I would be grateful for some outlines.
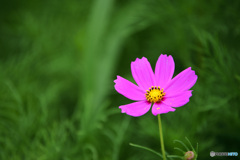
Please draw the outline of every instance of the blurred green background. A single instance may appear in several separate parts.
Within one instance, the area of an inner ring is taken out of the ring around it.
[[[150,113],[137,118],[122,114],[118,106],[132,102],[115,91],[113,80],[119,75],[133,81],[129,64],[137,58],[147,57],[154,68],[160,53],[173,55],[176,64],[175,75],[190,66],[197,72],[198,79],[189,103],[173,112],[162,115],[163,129],[167,153],[181,155],[183,154],[173,148],[182,146],[172,141],[176,139],[185,141],[184,136],[188,137],[194,146],[199,142],[199,159],[214,159],[209,156],[209,151],[224,152],[240,152],[239,143],[240,119],[239,121],[240,108],[239,104],[240,96],[240,1],[210,0],[206,1],[188,0],[87,0],[41,0],[1,1],[0,10],[0,160],[7,160],[135,160],[158,159],[160,158],[147,151],[129,146],[129,142],[147,146],[160,152],[157,118]],[[221,160],[227,157],[216,157]]]

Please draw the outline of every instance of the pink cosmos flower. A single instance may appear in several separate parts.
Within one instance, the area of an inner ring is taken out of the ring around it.
[[[154,73],[148,60],[144,57],[141,59],[137,58],[134,62],[131,63],[131,67],[132,75],[137,85],[136,85],[118,75],[116,80],[114,80],[115,84],[115,88],[117,92],[128,98],[138,102],[131,103],[126,105],[122,105],[119,107],[122,111],[122,112],[134,117],[140,116],[146,113],[150,110],[152,102],[153,103],[152,110],[152,114],[156,116],[156,115],[175,111],[175,107],[179,107],[184,105],[189,102],[189,99],[192,95],[192,90],[188,90],[197,82],[197,76],[194,71],[190,67],[186,69],[173,78],[174,71],[175,67],[174,61],[171,55],[168,56],[161,54],[157,61]]]

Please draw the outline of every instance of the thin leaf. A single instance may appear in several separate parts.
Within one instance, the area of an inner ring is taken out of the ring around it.
[[[185,147],[188,152],[189,150],[189,149],[182,141],[178,140],[174,140],[174,142],[177,142],[181,144]]]
[[[188,141],[188,142],[194,152],[196,152],[191,143],[187,137],[184,138]]]
[[[177,158],[182,159],[183,157],[182,156],[174,155],[169,155],[166,157],[171,158]]]
[[[196,148],[196,153],[198,153],[198,142]]]
[[[131,143],[128,144],[131,145],[131,146],[143,149],[147,150],[157,155],[162,158],[162,155],[159,153],[147,147],[146,147],[139,145]]]
[[[186,154],[184,153],[186,152],[181,149],[177,147],[174,147],[174,149],[178,150],[184,154]]]

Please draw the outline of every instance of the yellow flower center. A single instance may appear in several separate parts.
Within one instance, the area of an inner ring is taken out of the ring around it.
[[[148,89],[150,90],[145,91],[148,93],[145,93],[147,101],[153,103],[160,102],[165,94],[163,91],[163,89],[160,90],[160,87],[158,86],[159,87],[155,86],[156,87],[152,86],[152,87]]]

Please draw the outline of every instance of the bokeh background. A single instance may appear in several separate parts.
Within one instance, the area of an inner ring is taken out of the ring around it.
[[[72,0],[20,0],[1,1],[0,10],[0,160],[135,160],[160,159],[153,153],[130,146],[130,142],[146,146],[160,152],[157,118],[150,112],[143,116],[135,118],[121,113],[117,106],[133,102],[114,91],[114,80],[117,74],[133,81],[129,64],[137,58],[147,57],[153,68],[161,52],[173,56],[176,64],[175,75],[190,66],[197,72],[198,80],[189,103],[173,112],[162,115],[162,120],[166,151],[171,154],[183,155],[173,147],[185,148],[172,140],[180,140],[186,142],[185,137],[189,138],[193,145],[199,144],[199,159],[230,159],[230,157],[218,157],[212,158],[208,155],[210,151],[223,152],[240,152],[240,122],[239,118],[240,110],[240,15],[240,1],[210,0],[205,1],[189,0]]]

